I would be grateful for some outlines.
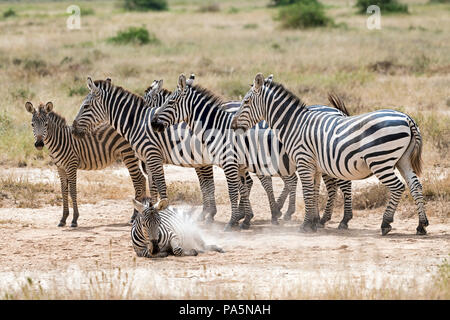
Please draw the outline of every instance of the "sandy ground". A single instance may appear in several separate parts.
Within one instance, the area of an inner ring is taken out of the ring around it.
[[[137,258],[131,246],[129,220],[132,210],[130,200],[100,200],[96,203],[80,205],[79,228],[57,227],[63,207],[55,206],[33,209],[0,208],[0,288],[13,287],[26,277],[37,279],[47,285],[56,279],[62,285],[68,287],[88,281],[89,274],[109,270],[125,270],[133,279],[134,290],[138,293],[152,292],[153,296],[183,298],[187,297],[276,298],[290,297],[288,293],[302,288],[312,292],[319,292],[343,282],[356,282],[368,286],[381,287],[387,282],[406,289],[419,290],[431,281],[437,268],[450,254],[450,225],[437,218],[429,216],[430,224],[427,236],[415,236],[415,230],[418,220],[412,205],[403,203],[398,209],[392,231],[388,236],[382,237],[379,230],[383,208],[375,210],[355,211],[348,230],[338,230],[337,226],[343,214],[343,208],[337,207],[330,223],[315,234],[302,234],[297,231],[304,213],[298,210],[292,221],[275,226],[270,224],[270,213],[264,192],[259,182],[255,181],[251,199],[255,216],[250,230],[230,233],[222,231],[231,211],[228,205],[219,205],[215,223],[210,226],[199,224],[207,242],[221,246],[227,253],[206,252],[196,257],[170,257],[159,260]],[[166,173],[168,181],[197,181],[192,169],[168,167]],[[12,169],[15,173],[19,170],[30,179],[57,179],[51,169]],[[105,175],[115,174],[126,183],[131,183],[123,169],[106,169]],[[225,192],[225,182],[222,170],[216,169],[215,176],[219,192]],[[178,205],[180,209],[197,214],[201,208]],[[282,182],[277,178],[274,183],[277,193],[281,190]],[[302,208],[301,191],[298,187],[298,208]],[[2,174],[12,174],[4,170]]]

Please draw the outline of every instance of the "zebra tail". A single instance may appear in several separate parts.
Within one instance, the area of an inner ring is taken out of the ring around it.
[[[422,145],[423,147],[422,139],[419,128],[412,118],[408,116],[409,124],[414,140],[414,148],[411,153],[410,156],[410,160],[413,171],[415,172],[417,176],[420,176],[422,172],[423,161],[422,158]]]
[[[350,116],[350,115],[343,101],[337,94],[333,93],[328,93],[328,98],[329,102],[333,105],[333,107],[339,110],[345,114],[345,115]]]

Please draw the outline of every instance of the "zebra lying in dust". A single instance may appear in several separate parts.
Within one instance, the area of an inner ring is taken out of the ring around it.
[[[142,202],[133,199],[134,206],[138,213],[136,218],[133,223],[131,233],[132,245],[138,257],[157,258],[167,257],[170,253],[176,256],[195,256],[205,251],[225,252],[220,247],[213,245],[206,245],[198,229],[190,216],[182,212],[173,210],[169,207],[163,210],[161,200],[154,205],[152,205],[150,198],[146,197]]]

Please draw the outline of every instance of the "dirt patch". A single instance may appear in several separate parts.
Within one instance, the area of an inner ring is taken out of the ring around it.
[[[383,208],[362,211],[356,210],[349,230],[338,230],[337,226],[343,213],[343,207],[336,208],[333,218],[325,229],[321,229],[315,234],[302,234],[297,231],[303,218],[301,194],[298,189],[298,209],[293,221],[274,226],[270,224],[270,212],[265,194],[260,184],[255,182],[251,199],[255,216],[250,230],[227,233],[222,231],[230,216],[230,207],[225,204],[219,205],[215,223],[209,226],[199,223],[207,242],[224,247],[226,254],[208,252],[195,257],[176,258],[172,257],[157,261],[136,257],[130,241],[130,227],[127,223],[133,211],[130,200],[105,200],[80,206],[79,227],[74,229],[69,227],[57,228],[57,224],[62,213],[62,207],[54,206],[34,209],[0,208],[0,280],[4,288],[13,286],[25,278],[36,279],[48,286],[55,281],[63,281],[63,288],[70,288],[76,283],[75,278],[88,283],[91,275],[118,270],[133,278],[135,294],[141,293],[143,297],[232,298],[304,298],[304,290],[311,294],[346,284],[357,283],[365,288],[383,287],[386,282],[394,283],[405,290],[420,290],[429,284],[438,267],[450,254],[450,227],[447,222],[430,216],[429,235],[422,237],[414,235],[418,218],[410,212],[414,208],[406,204],[399,207],[391,233],[385,237],[380,236],[380,227]],[[173,172],[166,169],[168,180],[196,181],[195,175],[191,169],[176,168]],[[218,170],[216,177],[219,193],[224,192],[224,178]],[[183,210],[198,214],[201,207],[177,205]],[[275,178],[275,190],[281,190],[282,182]],[[153,285],[151,290],[142,284],[143,279]],[[125,175],[117,179],[126,184],[129,177]]]

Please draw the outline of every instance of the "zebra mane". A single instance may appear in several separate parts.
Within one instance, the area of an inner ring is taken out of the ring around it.
[[[114,91],[114,94],[121,94],[121,93],[132,98],[133,102],[139,102],[141,106],[145,106],[145,102],[143,97],[132,92],[127,90],[120,86],[114,85],[110,82],[105,80],[98,80],[94,81],[94,83],[97,87],[110,92]]]
[[[163,88],[158,92],[161,93],[164,95],[169,95],[173,92],[167,89]],[[150,86],[145,90],[145,94],[147,94],[152,88],[152,86]]]
[[[216,94],[210,90],[203,87],[199,85],[192,85],[191,87],[194,91],[199,93],[200,94],[208,100],[211,100],[210,104],[211,102],[214,106],[215,105],[221,106],[224,102],[223,98]]]
[[[332,106],[337,109],[344,113],[345,115],[350,116],[350,115],[343,101],[337,94],[333,93],[328,93],[328,99]]]
[[[59,114],[54,111],[50,111],[48,114],[48,115],[50,119],[56,126],[61,127],[67,126],[67,123],[65,118]],[[46,112],[44,108],[45,108],[45,105],[41,103],[38,108],[38,110],[39,114],[44,113]]]
[[[268,83],[265,83],[265,86],[269,88],[274,89],[274,91],[279,90],[285,91],[286,92],[293,98],[295,102],[297,102],[299,107],[301,108],[305,108],[306,107],[306,103],[305,103],[296,95],[286,88],[280,83],[274,82],[276,81],[272,81]]]

